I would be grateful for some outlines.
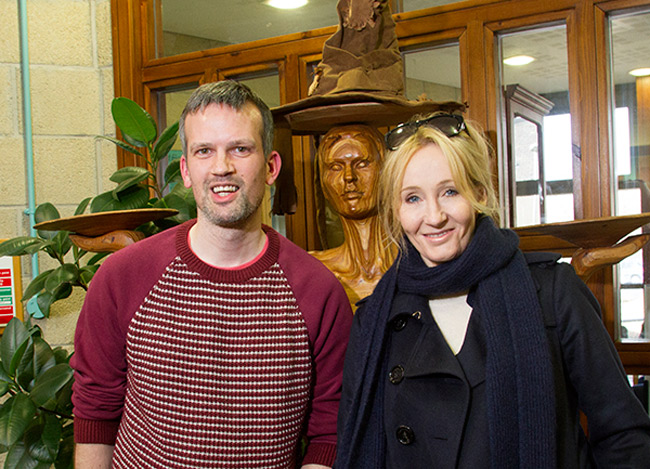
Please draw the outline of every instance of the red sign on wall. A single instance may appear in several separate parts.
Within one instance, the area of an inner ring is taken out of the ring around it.
[[[0,257],[0,327],[4,327],[13,317],[17,316],[22,319],[22,313],[21,305],[19,301],[19,296],[23,293],[16,287],[20,285],[20,280],[19,263],[12,257]]]

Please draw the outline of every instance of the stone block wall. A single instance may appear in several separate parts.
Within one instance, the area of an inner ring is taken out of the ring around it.
[[[113,84],[110,0],[27,0],[27,5],[30,85],[33,137],[36,204],[52,202],[64,216],[72,215],[79,201],[115,186],[108,178],[116,170],[116,154],[113,144],[95,138],[96,134],[115,135],[115,130],[109,109],[114,95]],[[28,206],[24,136],[23,94],[21,73],[18,5],[16,0],[0,0],[0,122],[0,152],[3,169],[0,173],[0,239],[29,235],[29,219],[24,213]],[[69,299],[54,304],[50,318],[39,321],[47,340],[54,345],[71,346],[75,326],[83,296],[80,290]],[[32,279],[31,262],[27,256],[22,261],[23,287]],[[39,258],[41,271],[55,266],[52,260],[45,256]]]

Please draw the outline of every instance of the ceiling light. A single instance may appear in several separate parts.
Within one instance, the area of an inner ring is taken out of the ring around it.
[[[504,64],[512,66],[519,66],[526,65],[534,61],[536,59],[534,58],[529,56],[523,55],[517,55],[519,56],[515,56],[509,57],[503,60]]]
[[[650,74],[650,68],[638,68],[630,71],[629,74],[636,77],[649,76]]]
[[[304,6],[309,2],[306,0],[267,0],[266,2],[269,6],[280,9],[295,9]]]

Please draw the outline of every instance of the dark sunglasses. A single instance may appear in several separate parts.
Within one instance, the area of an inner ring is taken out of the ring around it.
[[[425,119],[400,124],[385,135],[385,141],[386,147],[390,150],[395,150],[407,139],[416,133],[419,128],[423,126],[434,128],[442,132],[445,136],[450,137],[456,136],[466,129],[464,120],[461,115],[451,114],[437,114],[433,116]]]

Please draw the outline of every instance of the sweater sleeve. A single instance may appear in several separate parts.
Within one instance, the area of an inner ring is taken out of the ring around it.
[[[280,262],[293,290],[306,323],[312,348],[313,377],[312,382],[312,398],[306,424],[309,442],[303,464],[312,463],[333,466],[336,450],[336,433],[337,417],[341,391],[343,363],[353,316],[347,295],[340,283],[324,265],[301,249],[285,240],[280,255]]]
[[[126,385],[126,337],[131,318],[174,255],[173,240],[173,230],[160,236],[141,241],[109,256],[94,276],[87,293],[77,324],[74,341],[75,351],[70,361],[75,377],[72,398],[75,420],[75,442],[80,443],[114,444],[123,408]]]
[[[585,413],[588,423],[590,445],[598,467],[650,467],[650,421],[641,404],[631,390],[616,350],[601,320],[599,305],[585,284],[576,275],[568,264],[558,264],[554,285],[554,299],[559,337],[563,356],[571,384],[577,392],[579,408]]]

